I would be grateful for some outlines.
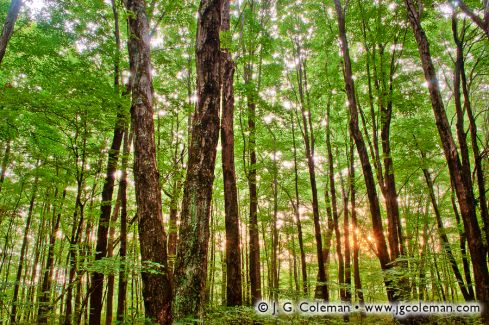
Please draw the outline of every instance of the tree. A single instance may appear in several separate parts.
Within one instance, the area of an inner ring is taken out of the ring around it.
[[[343,69],[346,93],[348,98],[348,108],[350,116],[349,125],[350,133],[354,140],[361,162],[364,178],[366,184],[375,242],[377,251],[376,253],[380,263],[382,270],[386,271],[391,268],[391,261],[387,247],[383,230],[380,207],[371,166],[363,137],[358,125],[358,106],[356,98],[354,81],[349,52],[348,41],[346,35],[345,18],[344,13],[346,8],[342,7],[340,0],[334,0],[338,23],[341,49],[343,58]],[[384,275],[384,281],[390,301],[396,300],[395,293],[391,285],[391,280]]]
[[[205,300],[205,284],[207,272],[207,253],[209,237],[209,222],[216,153],[219,131],[220,77],[221,58],[219,33],[221,24],[221,0],[202,0],[200,3],[196,45],[197,97],[197,103],[192,122],[192,130],[187,167],[187,174],[185,182],[175,268],[175,294],[174,309],[176,319],[182,319],[188,317],[202,317]]]
[[[409,20],[416,40],[425,78],[427,82],[433,111],[435,118],[437,128],[443,148],[451,179],[454,185],[464,224],[468,240],[475,280],[478,285],[476,287],[476,298],[483,303],[489,302],[489,274],[486,259],[486,248],[482,242],[481,231],[478,222],[475,208],[473,190],[471,184],[470,176],[463,172],[457,148],[452,135],[442,98],[435,69],[432,61],[429,43],[423,28],[421,25],[420,13],[412,0],[405,0]],[[485,310],[483,314],[487,319],[489,311]]]
[[[131,73],[131,79],[130,83],[132,92],[131,121],[134,132],[134,176],[136,191],[136,195],[138,226],[142,265],[143,296],[146,316],[159,324],[170,324],[172,320],[171,308],[172,296],[172,289],[167,262],[167,241],[163,225],[159,179],[159,175],[156,165],[156,150],[154,136],[153,107],[153,96],[151,66],[149,25],[146,14],[146,5],[144,0],[129,0],[125,3],[127,10],[131,13],[128,18],[129,32],[128,48]]]
[[[234,157],[234,125],[233,121],[234,115],[234,99],[233,80],[235,68],[231,55],[226,49],[221,52],[222,58],[221,64],[222,82],[222,114],[221,131],[222,163],[224,183],[224,193],[226,216],[226,274],[227,284],[226,301],[228,306],[242,305],[242,297],[240,248],[239,219],[238,200],[236,179]],[[230,27],[229,9],[230,5],[229,0],[225,0],[222,5],[221,20],[221,28],[223,32],[228,31]]]

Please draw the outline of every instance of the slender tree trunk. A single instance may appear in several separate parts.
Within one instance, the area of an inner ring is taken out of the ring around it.
[[[72,323],[73,310],[72,306],[73,294],[73,287],[75,284],[75,279],[77,271],[77,246],[79,242],[79,236],[83,222],[83,206],[81,202],[81,197],[83,174],[79,178],[77,188],[77,195],[75,205],[75,210],[73,218],[72,233],[71,235],[67,261],[68,269],[68,277],[66,295],[65,301],[64,320],[64,325],[71,325]],[[80,218],[78,221],[78,215]]]
[[[119,215],[120,208],[121,202],[121,196],[122,194],[121,189],[119,186],[117,197],[117,199],[112,216],[110,221],[107,248],[107,258],[112,258],[113,256],[114,245],[115,229],[115,224]],[[111,325],[113,316],[113,300],[115,280],[115,273],[110,273],[107,278],[106,301],[106,325]]]
[[[119,271],[118,290],[117,319],[118,322],[122,322],[124,319],[126,307],[127,276],[126,270],[127,257],[127,169],[130,151],[130,146],[133,137],[132,130],[130,135],[128,135],[129,129],[126,123],[124,134],[123,156],[121,165],[122,173],[119,184],[120,202],[121,209],[120,220],[120,243],[119,256],[121,260],[121,267]]]
[[[6,176],[7,168],[9,163],[11,146],[11,140],[7,140],[7,144],[6,145],[4,154],[2,160],[0,178],[0,193]]]
[[[418,47],[419,53],[422,63],[423,69],[427,82],[436,123],[450,173],[450,177],[453,182],[460,208],[465,230],[467,235],[476,285],[476,293],[477,299],[484,304],[489,304],[489,275],[486,257],[486,248],[483,243],[480,228],[477,219],[473,192],[470,181],[462,170],[462,165],[458,155],[458,151],[453,138],[449,122],[447,117],[438,83],[435,69],[432,63],[428,40],[421,25],[419,14],[413,0],[405,0],[409,19],[411,24]],[[489,309],[485,308],[482,313],[485,319],[489,319]]]
[[[454,41],[457,47],[453,86],[454,97],[457,115],[457,133],[460,141],[464,142],[460,146],[462,153],[462,161],[465,168],[464,173],[470,175],[470,162],[465,132],[463,124],[464,119],[460,93],[461,86],[464,99],[464,108],[469,121],[469,129],[471,138],[471,142],[474,159],[475,171],[477,178],[477,183],[479,191],[479,199],[481,219],[483,220],[484,230],[487,239],[489,236],[489,219],[486,195],[483,167],[478,143],[477,128],[470,101],[470,96],[465,73],[465,66],[463,50],[465,34],[465,27],[460,38],[458,33],[456,12],[452,16],[452,30]]]
[[[470,295],[465,284],[455,258],[451,249],[447,234],[446,234],[436,199],[433,187],[433,183],[431,175],[427,169],[423,167],[423,172],[428,189],[433,209],[436,219],[439,232],[440,239],[446,253],[452,269],[463,296],[466,301],[470,301],[476,298]],[[423,157],[425,155],[422,153]]]
[[[302,118],[302,133],[305,146],[305,151],[307,160],[312,197],[313,220],[317,254],[318,268],[318,283],[316,293],[318,298],[328,300],[329,296],[327,285],[326,273],[320,222],[319,208],[319,204],[314,161],[314,136],[312,126],[310,107],[306,104],[305,95],[308,91],[305,85],[305,74],[304,63],[302,59],[300,45],[296,42],[295,56],[299,63],[296,66],[296,71],[299,96],[299,101]],[[299,117],[297,122],[300,124]]]
[[[2,33],[0,37],[0,66],[2,62],[7,48],[7,46],[9,41],[13,33],[14,28],[20,9],[22,5],[22,0],[12,0],[9,9],[6,19],[3,26]]]
[[[351,290],[351,264],[350,241],[350,230],[349,211],[348,207],[349,203],[349,193],[345,186],[344,181],[342,176],[341,179],[341,183],[343,202],[343,209],[344,221],[343,225],[344,237],[344,301],[351,303],[351,297],[352,299]],[[337,151],[337,155],[339,158],[339,154]],[[349,174],[348,176],[348,182],[349,180]],[[348,153],[348,147],[347,150]]]
[[[451,202],[455,217],[459,234],[459,245],[462,258],[462,262],[466,284],[469,292],[469,296],[475,297],[474,290],[472,284],[472,279],[470,267],[470,263],[468,259],[466,244],[467,240],[463,226],[461,222],[460,217],[456,203],[455,195],[452,187],[451,192]]]
[[[39,299],[38,323],[46,323],[48,319],[49,313],[51,312],[52,308],[51,304],[49,303],[50,297],[53,274],[54,268],[55,256],[55,245],[58,231],[60,227],[60,222],[63,205],[67,193],[66,188],[63,191],[61,201],[57,207],[58,212],[56,216],[56,208],[53,209],[52,229],[49,238],[49,243],[45,269],[44,270],[43,278],[41,288],[41,293]]]
[[[256,128],[255,124],[256,116],[255,89],[247,94],[248,126],[249,135],[248,142],[249,163],[247,176],[248,180],[249,194],[249,278],[252,305],[261,299],[261,283],[260,252],[259,235],[257,214],[258,210],[257,183],[257,176],[256,165],[257,161],[256,154]],[[253,69],[251,63],[246,63],[244,75],[246,84],[250,86],[252,81]]]
[[[358,297],[358,301],[362,304],[364,303],[364,299],[360,275],[359,264],[359,251],[360,249],[358,239],[358,235],[359,231],[357,219],[356,208],[356,202],[355,169],[354,164],[355,160],[354,151],[354,145],[352,137],[350,137],[350,153],[349,178],[350,193],[351,215],[353,230],[353,234],[352,238],[353,242],[353,271],[355,290],[356,296]]]
[[[305,250],[304,249],[304,243],[303,238],[302,225],[300,217],[300,202],[298,181],[297,152],[297,147],[295,137],[295,125],[293,116],[291,117],[292,129],[293,144],[294,164],[294,180],[295,198],[295,202],[294,209],[297,229],[298,235],[299,246],[301,258],[301,268],[303,291],[305,296],[309,295],[308,294],[307,270]]]
[[[112,142],[108,157],[105,180],[102,192],[101,212],[97,232],[97,237],[95,257],[96,262],[107,256],[107,243],[111,212],[115,178],[115,174],[117,167],[120,149],[123,137],[125,121],[125,114],[118,112],[116,123],[114,130]],[[104,273],[94,272],[91,276],[90,311],[89,324],[94,325],[100,324],[101,319],[104,277]],[[114,18],[114,34],[116,45],[114,65],[114,86],[117,93],[119,92],[119,66],[120,48],[121,44],[120,39],[118,11],[115,0],[111,0],[111,2]]]
[[[347,298],[345,297],[344,278],[345,275],[344,270],[344,261],[342,252],[341,235],[339,227],[339,219],[336,195],[336,190],[334,174],[334,166],[333,155],[331,146],[330,111],[330,105],[327,105],[326,120],[327,118],[326,137],[326,141],[328,160],[328,169],[329,183],[331,198],[331,203],[333,219],[333,223],[334,231],[336,239],[336,253],[338,260],[338,281],[340,289],[340,296],[343,301]]]
[[[221,128],[222,164],[224,183],[225,217],[226,239],[226,279],[227,283],[226,288],[226,302],[227,306],[236,306],[242,304],[241,265],[239,222],[238,200],[236,179],[234,157],[234,134],[233,130],[234,106],[234,99],[233,80],[235,68],[230,52],[223,50],[222,55],[222,119]],[[229,30],[229,0],[224,0],[222,9],[221,26],[224,31]]]
[[[196,52],[197,60],[196,66],[197,76],[197,103],[192,122],[192,139],[187,166],[187,175],[182,206],[180,230],[175,269],[176,286],[174,308],[176,318],[181,319],[188,317],[202,317],[205,300],[205,294],[207,270],[207,255],[209,235],[209,221],[216,153],[219,131],[220,81],[220,64],[221,56],[219,36],[221,20],[221,0],[201,0],[199,11]]]
[[[279,242],[279,236],[277,227],[278,219],[278,184],[277,155],[276,146],[277,140],[275,136],[271,131],[271,129],[268,130],[272,133],[273,141],[273,178],[272,182],[273,202],[272,228],[271,231],[271,267],[270,271],[271,275],[271,296],[275,301],[278,299],[279,283],[279,262],[278,258]]]
[[[159,175],[156,162],[156,149],[154,135],[153,110],[152,104],[153,98],[151,67],[149,26],[146,14],[146,2],[142,0],[128,0],[124,3],[131,15],[128,15],[129,35],[128,45],[131,74],[131,80],[130,84],[132,93],[131,120],[134,133],[134,175],[136,194],[137,211],[141,261],[143,268],[141,275],[143,283],[143,297],[146,317],[159,324],[170,324],[172,320],[171,308],[172,296],[172,289],[167,262],[167,240],[163,224],[161,194],[159,183]]]
[[[334,0],[337,14],[341,47],[344,66],[344,76],[350,116],[349,126],[350,132],[355,142],[361,163],[364,176],[372,221],[373,233],[376,246],[377,254],[382,270],[386,271],[392,267],[390,263],[391,262],[383,230],[380,206],[372,170],[364,140],[358,124],[358,116],[357,103],[355,95],[355,90],[347,37],[346,32],[344,10],[339,0]],[[395,291],[392,285],[391,280],[384,276],[384,282],[386,287],[388,299],[392,301],[396,300]]]
[[[42,210],[41,219],[38,225],[34,249],[34,258],[32,262],[31,269],[30,279],[34,281],[37,277],[38,271],[39,269],[39,274],[42,274],[43,256],[44,249],[45,245],[46,233],[45,229],[46,227],[46,219],[49,219],[48,214],[50,213],[51,203],[51,199],[56,199],[57,193],[57,189],[56,189],[53,197],[51,197],[50,192],[50,188],[47,188],[45,196],[44,206]],[[36,295],[39,291],[36,286],[30,286],[27,291],[26,301],[32,304],[30,309],[25,313],[25,320],[31,321],[31,316],[34,322],[34,316],[36,312]],[[24,275],[27,276],[27,269]]]
[[[34,207],[38,186],[38,177],[37,172],[34,180],[27,218],[25,224],[23,239],[20,254],[18,266],[15,280],[12,301],[12,308],[10,316],[10,320],[11,324],[15,324],[17,319],[17,308],[19,292],[20,285],[23,268],[24,261],[26,257],[27,246],[28,244],[28,237],[30,229]]]

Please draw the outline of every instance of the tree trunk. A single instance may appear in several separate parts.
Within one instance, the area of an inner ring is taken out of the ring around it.
[[[118,323],[124,320],[126,302],[127,280],[126,268],[127,242],[127,170],[130,151],[130,146],[133,136],[132,129],[126,125],[124,135],[123,153],[121,166],[122,172],[121,178],[119,183],[120,203],[121,208],[120,221],[120,244],[119,255],[122,264],[119,271],[118,290],[117,319]],[[127,135],[130,128],[131,130],[131,135]]]
[[[345,300],[344,275],[345,277],[344,268],[344,261],[342,251],[341,239],[341,235],[339,227],[339,218],[337,204],[336,193],[333,155],[331,146],[330,109],[330,105],[327,105],[326,120],[327,118],[326,137],[326,141],[328,160],[328,169],[329,185],[331,197],[331,203],[333,219],[333,223],[334,231],[336,239],[336,253],[338,260],[338,281],[340,289],[340,297],[343,302]]]
[[[9,163],[11,146],[11,140],[7,140],[7,142],[3,158],[2,159],[1,169],[0,178],[0,193],[6,176],[7,168]]]
[[[61,202],[57,208],[58,212],[56,217],[56,209],[54,209],[53,214],[52,226],[51,233],[49,237],[49,243],[46,264],[44,271],[42,283],[41,288],[41,292],[39,300],[38,323],[46,323],[48,319],[48,315],[52,309],[50,302],[49,304],[53,274],[54,269],[55,255],[55,246],[57,235],[60,225],[61,214],[65,197],[67,192],[65,187],[63,191]]]
[[[344,76],[350,116],[349,127],[351,135],[355,142],[361,163],[364,176],[372,221],[373,233],[376,246],[377,254],[382,270],[386,271],[392,267],[390,263],[391,262],[383,230],[380,206],[372,170],[364,140],[358,124],[358,114],[354,83],[348,44],[346,33],[344,10],[341,5],[340,0],[334,0],[337,14],[341,47],[344,66]],[[386,288],[389,301],[396,301],[395,291],[391,283],[391,280],[384,276],[384,281]]]
[[[356,209],[356,194],[355,177],[354,158],[355,160],[354,151],[354,145],[353,140],[350,136],[350,158],[349,175],[351,214],[353,233],[352,240],[353,238],[353,274],[354,278],[355,292],[358,298],[358,301],[362,304],[364,303],[364,299],[360,275],[359,264],[359,251],[360,249],[358,241],[358,235],[359,231],[358,227]]]
[[[120,114],[117,120],[114,132],[111,148],[109,152],[105,179],[102,193],[101,212],[97,234],[95,261],[98,261],[107,256],[107,244],[113,193],[114,189],[115,175],[117,167],[119,152],[122,141],[124,130],[124,117]],[[89,323],[92,325],[100,324],[101,319],[104,277],[104,273],[94,272],[91,277],[90,310]]]
[[[11,324],[15,324],[17,317],[17,307],[19,291],[24,261],[26,256],[27,247],[28,241],[28,237],[30,229],[35,201],[37,192],[38,182],[38,176],[36,173],[35,179],[33,185],[30,201],[28,213],[25,225],[23,238],[18,266],[15,280],[12,301],[12,308],[10,316],[10,320]]]
[[[101,211],[97,233],[97,237],[95,257],[96,262],[107,256],[107,240],[109,228],[116,169],[118,163],[119,153],[123,137],[126,115],[122,112],[118,112],[113,135],[112,144],[108,156],[105,180],[102,192]],[[89,325],[100,325],[103,300],[104,273],[94,272],[91,277],[90,310]],[[111,2],[114,18],[114,35],[116,44],[114,66],[114,83],[115,91],[119,94],[119,73],[120,39],[118,13],[115,0],[111,0]]]
[[[19,12],[22,5],[22,0],[12,0],[9,9],[2,31],[0,38],[0,66],[2,62],[7,49],[7,45],[12,35],[16,21],[18,17]]]
[[[409,19],[416,39],[425,77],[427,82],[436,123],[450,173],[450,177],[453,182],[460,208],[465,230],[467,235],[476,285],[476,294],[477,298],[481,303],[485,304],[489,303],[489,274],[486,259],[487,254],[482,239],[481,233],[476,214],[473,191],[467,178],[462,171],[462,167],[446,113],[438,83],[435,69],[432,63],[428,40],[422,27],[417,9],[412,0],[405,0]],[[483,316],[486,320],[489,316],[489,308],[483,309]]]
[[[227,283],[226,288],[227,306],[236,306],[242,304],[242,299],[240,247],[239,217],[238,202],[236,179],[234,157],[234,135],[233,131],[234,103],[233,78],[235,69],[231,54],[226,51],[222,51],[222,97],[222,118],[221,129],[222,163],[224,183],[225,217],[226,239],[226,276]],[[222,26],[223,30],[229,30],[229,0],[223,1],[222,19],[223,23]]]
[[[291,117],[292,129],[293,144],[294,164],[294,178],[295,198],[295,202],[294,209],[297,228],[299,245],[300,252],[301,258],[301,269],[303,289],[304,295],[307,296],[308,292],[307,271],[306,258],[304,247],[303,235],[299,209],[300,205],[299,189],[298,184],[298,180],[297,153],[297,149],[295,137],[295,125],[293,116]]]
[[[257,161],[256,154],[256,125],[255,127],[256,111],[255,94],[253,89],[253,94],[247,93],[248,124],[249,137],[248,141],[249,163],[247,176],[248,180],[249,194],[249,267],[249,275],[251,298],[252,305],[261,299],[261,279],[260,256],[259,232],[257,215],[258,209],[257,184],[257,176],[256,165]],[[249,62],[245,68],[245,84],[251,85],[253,70]]]
[[[207,270],[207,255],[209,235],[209,221],[216,153],[219,131],[220,85],[220,61],[221,57],[219,35],[221,20],[221,0],[202,0],[200,4],[196,44],[197,98],[197,103],[192,122],[192,137],[187,166],[187,173],[182,208],[175,272],[175,295],[174,308],[176,319],[182,319],[188,317],[202,317],[205,300],[205,294]]]
[[[428,189],[434,213],[436,218],[440,239],[446,253],[452,269],[463,296],[466,301],[470,301],[476,298],[470,295],[465,284],[455,258],[452,252],[448,237],[445,231],[441,216],[436,199],[433,187],[433,182],[431,176],[429,172],[426,168],[423,168],[423,172]],[[422,153],[423,159],[424,157],[424,153]]]
[[[154,135],[153,110],[153,95],[151,69],[149,25],[146,15],[146,2],[142,0],[128,0],[124,3],[131,15],[128,15],[129,35],[128,46],[132,79],[130,83],[132,93],[131,120],[134,132],[134,175],[136,194],[137,212],[141,259],[143,269],[141,273],[143,284],[143,297],[146,317],[159,324],[170,324],[172,319],[171,311],[172,289],[167,264],[167,242],[163,224],[161,196],[156,159],[156,151]]]
[[[343,200],[343,209],[344,221],[343,225],[344,237],[344,300],[349,303],[351,303],[351,297],[352,299],[351,290],[351,264],[350,241],[350,230],[349,211],[348,207],[349,203],[349,191],[347,190],[342,176],[341,177],[341,184]],[[348,154],[348,148],[346,148],[347,156]],[[348,176],[348,182],[349,180],[349,174]],[[337,156],[339,157],[339,153]]]
[[[472,110],[467,82],[465,72],[465,66],[463,50],[464,45],[463,42],[465,35],[465,28],[463,28],[461,38],[458,36],[457,19],[455,12],[452,16],[452,30],[454,41],[457,47],[456,54],[455,70],[453,80],[453,90],[457,116],[457,133],[462,154],[462,162],[463,172],[468,175],[468,180],[472,183],[470,167],[470,162],[465,131],[463,123],[464,119],[464,113],[462,107],[460,91],[461,86],[464,98],[464,108],[467,114],[469,121],[469,129],[471,137],[471,141],[479,192],[479,199],[481,219],[483,220],[484,230],[487,239],[489,236],[489,220],[485,189],[484,174],[482,164],[482,158],[480,154],[477,137],[477,128]]]
[[[326,273],[320,222],[319,208],[319,204],[314,161],[314,136],[312,126],[311,112],[308,104],[306,108],[305,94],[308,92],[305,82],[305,73],[304,62],[302,58],[300,45],[296,42],[295,55],[295,59],[297,60],[296,69],[297,81],[298,85],[299,101],[302,118],[302,133],[305,146],[305,151],[307,160],[312,197],[313,220],[317,254],[318,268],[318,283],[316,293],[319,299],[328,300],[329,296],[327,285]],[[298,123],[300,126],[300,121],[298,117]]]

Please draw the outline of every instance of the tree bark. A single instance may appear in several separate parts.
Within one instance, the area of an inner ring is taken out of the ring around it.
[[[154,135],[153,108],[152,106],[153,98],[151,67],[149,26],[146,14],[146,2],[142,0],[127,0],[125,3],[127,10],[131,13],[128,17],[129,33],[128,47],[131,72],[131,79],[130,84],[132,93],[131,120],[134,132],[134,175],[136,194],[137,212],[141,260],[143,267],[141,274],[143,285],[142,290],[146,317],[159,324],[170,324],[172,320],[171,310],[172,290],[167,263],[167,242],[163,224],[161,196],[156,159],[156,149]]]
[[[221,56],[219,35],[221,20],[221,0],[202,0],[200,4],[196,43],[197,103],[192,122],[192,137],[187,166],[187,173],[182,207],[180,228],[175,269],[175,295],[174,308],[176,319],[182,319],[188,317],[202,317],[205,300],[205,294],[207,270],[207,254],[209,235],[209,221],[216,153],[219,131],[220,81],[220,62]]]
[[[12,0],[9,9],[2,31],[0,38],[0,66],[2,62],[6,52],[7,46],[13,33],[14,27],[17,20],[20,9],[22,5],[22,0]]]

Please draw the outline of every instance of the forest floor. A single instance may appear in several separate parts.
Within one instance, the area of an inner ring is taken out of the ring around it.
[[[209,311],[204,320],[204,324],[220,325],[227,324],[260,324],[264,325],[269,324],[359,324],[366,325],[381,324],[385,325],[394,324],[403,324],[400,322],[396,322],[392,316],[388,315],[370,315],[366,316],[359,313],[354,313],[350,314],[349,319],[344,319],[342,315],[326,316],[321,316],[309,317],[297,314],[273,316],[267,315],[263,316],[256,313],[254,309],[250,307],[239,307],[235,308],[219,308]],[[480,317],[457,317],[455,314],[450,316],[435,316],[416,320],[418,321],[411,324],[460,324],[475,325],[482,324]]]

